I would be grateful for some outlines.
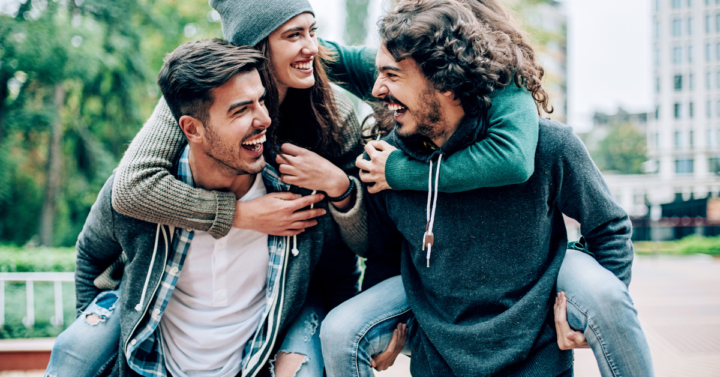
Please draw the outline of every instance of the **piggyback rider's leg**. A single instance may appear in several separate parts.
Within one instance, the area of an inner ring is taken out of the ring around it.
[[[567,299],[567,320],[571,328],[583,333],[596,358],[602,377],[639,376],[654,376],[652,361],[648,344],[640,325],[635,308],[629,294],[627,286],[608,270],[604,268],[590,255],[578,250],[568,249],[558,276],[557,287],[558,292],[565,292]]]
[[[90,377],[99,375],[109,365],[113,362],[118,351],[120,335],[120,307],[119,303],[120,289],[100,293],[75,321],[64,331],[56,339],[45,375],[47,377]]]
[[[400,323],[407,323],[410,327],[415,322],[407,302],[404,288],[400,275],[379,283],[366,291],[340,305],[331,311],[323,322],[320,335],[327,376],[332,377],[373,377],[372,357],[384,352],[390,343],[395,330]],[[402,353],[408,353],[407,346]]]

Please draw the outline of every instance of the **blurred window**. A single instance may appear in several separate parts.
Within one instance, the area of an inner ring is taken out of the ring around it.
[[[682,75],[675,75],[673,79],[673,86],[675,91],[681,91],[682,89]]]
[[[678,46],[674,46],[676,47],[673,47],[673,62],[674,64],[678,64],[682,63],[682,47]],[[720,44],[719,42],[718,46],[719,52],[720,50]]]
[[[694,115],[694,103],[692,102],[691,101],[688,105],[688,115],[690,119],[692,119]]]
[[[712,130],[708,128],[706,131],[706,138],[705,142],[707,147],[710,147],[712,143],[711,144],[712,136]]]
[[[655,80],[655,89],[656,93],[659,93],[660,91],[660,77],[656,77]]]
[[[711,31],[711,16],[708,14],[706,14],[705,17],[705,30],[708,35]],[[658,21],[656,26],[659,28],[659,23]]]
[[[676,149],[680,149],[682,146],[682,133],[679,131],[675,131],[674,134],[674,145]]]
[[[711,45],[710,43],[706,43],[705,46],[705,57],[707,62],[710,62],[711,60]]]
[[[687,20],[687,31],[688,35],[692,35],[693,33],[694,22],[692,17],[689,17]]]
[[[676,9],[681,7],[681,0],[671,0],[671,6]]]
[[[712,87],[712,75],[710,72],[706,72],[706,86],[705,84],[706,89],[711,89]]]
[[[692,63],[693,61],[693,47],[692,45],[688,45],[688,49],[687,47],[688,53],[688,63]]]
[[[682,22],[680,18],[673,18],[672,23],[672,35],[675,36],[681,36],[682,32]]]
[[[716,144],[720,146],[720,128],[716,130]]]
[[[691,0],[687,0],[687,5],[688,7],[692,7],[693,3],[693,1]]]
[[[654,144],[657,149],[659,146],[659,132],[655,132],[654,135]]]
[[[708,100],[706,104],[706,115],[708,119],[712,118],[712,114],[711,101]]]
[[[694,77],[693,73],[690,73],[688,76],[688,88],[691,92],[694,88]]]
[[[660,62],[660,57],[659,48],[657,47],[655,47],[653,53],[654,66],[659,66]]]
[[[654,38],[657,39],[660,37],[660,22],[657,20],[654,21],[654,26],[653,30]]]
[[[675,103],[674,106],[674,119],[681,119],[681,104],[677,103]]]
[[[675,160],[675,172],[679,174],[684,174],[693,173],[693,166],[694,160],[689,158],[684,158],[686,159],[679,159]]]
[[[719,60],[720,60],[720,43],[717,43],[716,46],[716,59]]]
[[[694,145],[694,131],[690,130],[688,134],[688,145],[691,147],[695,146]]]
[[[708,172],[713,173],[720,173],[720,157],[712,157],[708,159]]]

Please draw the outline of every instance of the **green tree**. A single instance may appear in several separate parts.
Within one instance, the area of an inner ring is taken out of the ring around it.
[[[625,123],[612,126],[606,137],[598,143],[598,147],[590,153],[601,171],[611,171],[623,174],[642,174],[642,164],[646,159],[646,139],[642,132],[633,123]]]

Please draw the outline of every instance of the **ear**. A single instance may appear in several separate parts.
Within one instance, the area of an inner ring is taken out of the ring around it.
[[[456,99],[455,98],[455,96],[453,92],[451,91],[444,91],[446,92],[441,92],[441,96],[442,95],[452,100]]]
[[[179,119],[179,123],[180,127],[186,136],[189,142],[197,144],[201,143],[204,139],[204,127],[202,123],[197,119],[191,116],[185,115]]]

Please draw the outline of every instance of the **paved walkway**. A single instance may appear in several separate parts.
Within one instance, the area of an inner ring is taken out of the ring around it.
[[[720,259],[700,255],[687,257],[638,257],[634,266],[631,294],[635,302],[643,328],[650,344],[657,377],[720,377]],[[575,377],[600,377],[593,353],[587,349],[575,352]],[[398,359],[395,365],[385,372],[375,374],[379,377],[409,377],[409,359],[404,357]]]
[[[641,257],[636,260],[631,290],[642,324],[651,346],[657,377],[720,377],[720,260],[704,256],[693,256],[689,257]],[[600,377],[593,355],[589,350],[576,351],[575,376],[582,377]],[[401,356],[393,367],[384,372],[375,374],[379,377],[409,377],[409,358]],[[21,373],[0,372],[0,377],[30,377],[43,376],[41,371]]]

